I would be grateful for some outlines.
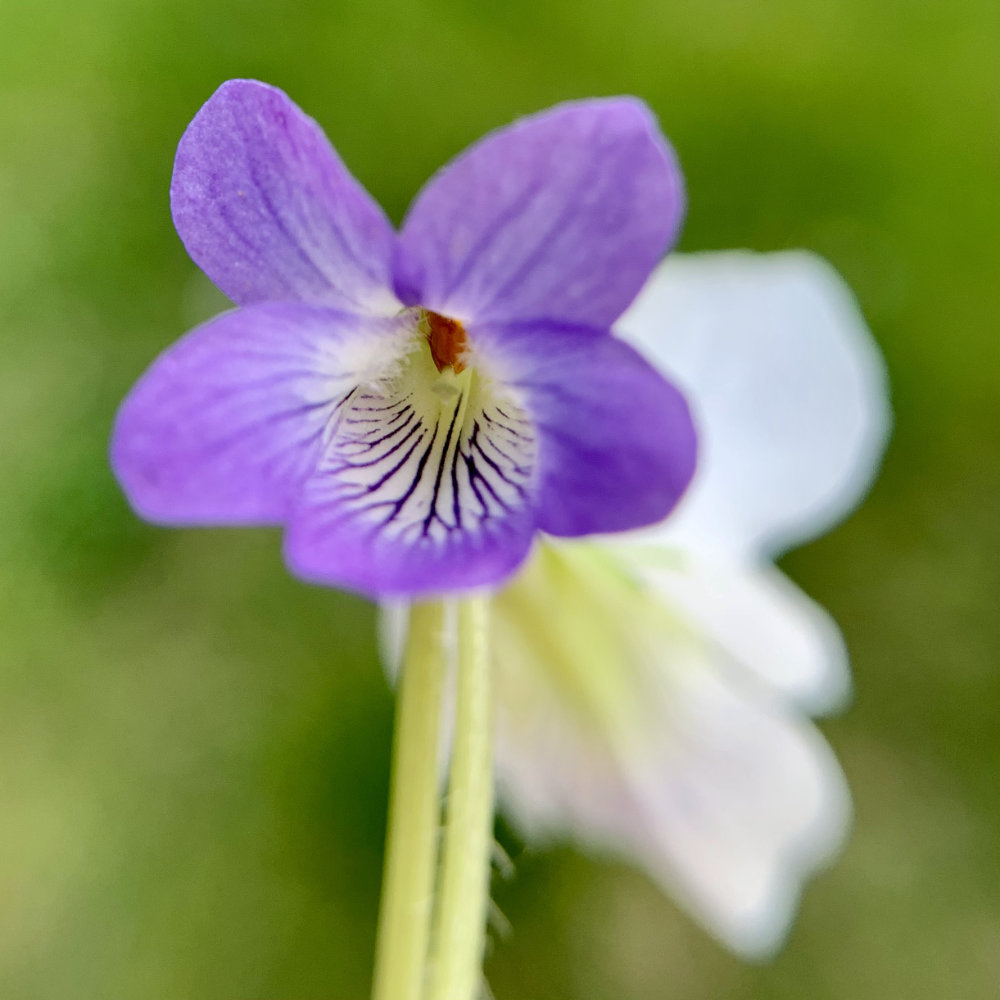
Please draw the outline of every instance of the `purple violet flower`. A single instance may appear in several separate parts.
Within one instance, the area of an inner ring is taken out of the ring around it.
[[[695,439],[686,403],[676,389],[610,330],[675,237],[683,211],[682,181],[673,155],[644,104],[628,97],[566,103],[489,135],[436,174],[414,201],[399,234],[339,159],[318,125],[277,88],[238,79],[221,86],[191,122],[178,147],[171,190],[173,219],[190,256],[238,307],[199,327],[161,354],[135,386],[118,413],[111,450],[113,468],[137,513],[154,522],[175,525],[284,525],[287,564],[300,577],[373,595],[421,595],[496,583],[521,564],[537,531],[567,537],[659,523],[674,506],[694,473]]]

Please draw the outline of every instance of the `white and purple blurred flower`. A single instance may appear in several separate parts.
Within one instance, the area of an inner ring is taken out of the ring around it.
[[[498,712],[496,754],[501,797],[516,824],[533,843],[563,837],[638,863],[725,944],[750,958],[775,951],[789,929],[803,881],[835,854],[849,826],[850,799],[836,758],[807,717],[841,705],[851,689],[846,654],[835,622],[771,564],[777,554],[828,529],[856,503],[874,476],[891,422],[882,360],[847,288],[829,266],[810,253],[755,254],[733,252],[673,256],[660,268],[616,329],[687,393],[699,437],[699,465],[691,487],[674,514],[658,528],[590,541],[541,542],[520,574],[492,600]]]
[[[803,879],[831,856],[846,831],[850,804],[839,766],[807,717],[835,705],[850,688],[845,653],[834,623],[771,564],[777,553],[828,528],[858,500],[877,465],[889,423],[882,364],[849,294],[829,268],[810,255],[715,254],[673,259],[650,275],[676,235],[684,205],[676,160],[644,106],[631,98],[565,104],[489,135],[438,173],[417,197],[398,234],[338,158],[317,124],[273,86],[230,80],[200,110],[180,141],[171,192],[175,225],[193,260],[239,307],[194,330],[157,359],[121,406],[112,439],[112,465],[133,507],[149,520],[174,525],[283,525],[286,560],[298,576],[376,596],[408,598],[504,584],[539,540],[523,571],[493,596],[499,790],[516,822],[533,838],[568,836],[640,863],[728,945],[749,956],[773,951],[789,925]],[[560,539],[623,531],[591,542]]]
[[[302,577],[375,595],[437,594],[500,582],[523,561],[537,531],[563,537],[628,529],[659,522],[676,504],[694,472],[695,439],[684,398],[637,351],[609,333],[676,235],[683,211],[682,181],[673,155],[644,104],[626,97],[565,104],[489,135],[439,172],[416,198],[398,234],[342,163],[318,126],[280,91],[262,83],[236,80],[223,85],[198,113],[179,142],[171,191],[174,224],[194,261],[239,307],[191,332],[157,359],[121,406],[113,436],[112,465],[135,510],[152,521],[174,525],[283,524],[287,562]]]

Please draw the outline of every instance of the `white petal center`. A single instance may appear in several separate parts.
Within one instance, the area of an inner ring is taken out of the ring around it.
[[[408,352],[379,376],[351,389],[337,405],[323,467],[336,484],[331,498],[351,509],[357,519],[399,541],[445,541],[454,533],[478,532],[490,519],[502,519],[527,505],[536,465],[537,446],[534,428],[515,395],[472,364],[457,374],[450,366],[438,371],[425,338],[416,331]]]

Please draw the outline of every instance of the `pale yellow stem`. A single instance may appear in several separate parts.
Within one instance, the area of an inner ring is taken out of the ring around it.
[[[374,1000],[421,1000],[424,990],[440,816],[438,781],[438,757],[442,694],[445,672],[443,640],[443,609],[440,602],[415,603],[410,610],[406,649],[399,683],[392,766],[387,839],[372,996]]]
[[[480,992],[488,908],[494,798],[493,769],[493,716],[491,668],[488,645],[488,598],[476,597],[460,602],[455,721],[455,730],[447,796],[447,814],[439,889],[435,913],[427,1000],[474,1000]]]

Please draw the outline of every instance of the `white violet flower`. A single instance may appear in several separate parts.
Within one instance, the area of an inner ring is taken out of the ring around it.
[[[830,748],[807,717],[842,706],[851,689],[845,648],[833,620],[772,564],[777,554],[828,529],[856,504],[871,482],[887,438],[890,416],[883,362],[847,287],[827,264],[809,252],[673,254],[655,273],[615,330],[680,387],[689,400],[699,436],[699,462],[693,483],[674,514],[656,528],[590,540],[543,540],[519,574],[492,598],[497,777],[501,802],[516,826],[532,844],[570,837],[585,847],[633,861],[660,884],[721,942],[746,957],[764,957],[776,951],[790,926],[803,881],[835,855],[850,823],[847,784]],[[390,642],[403,620],[390,613]]]

